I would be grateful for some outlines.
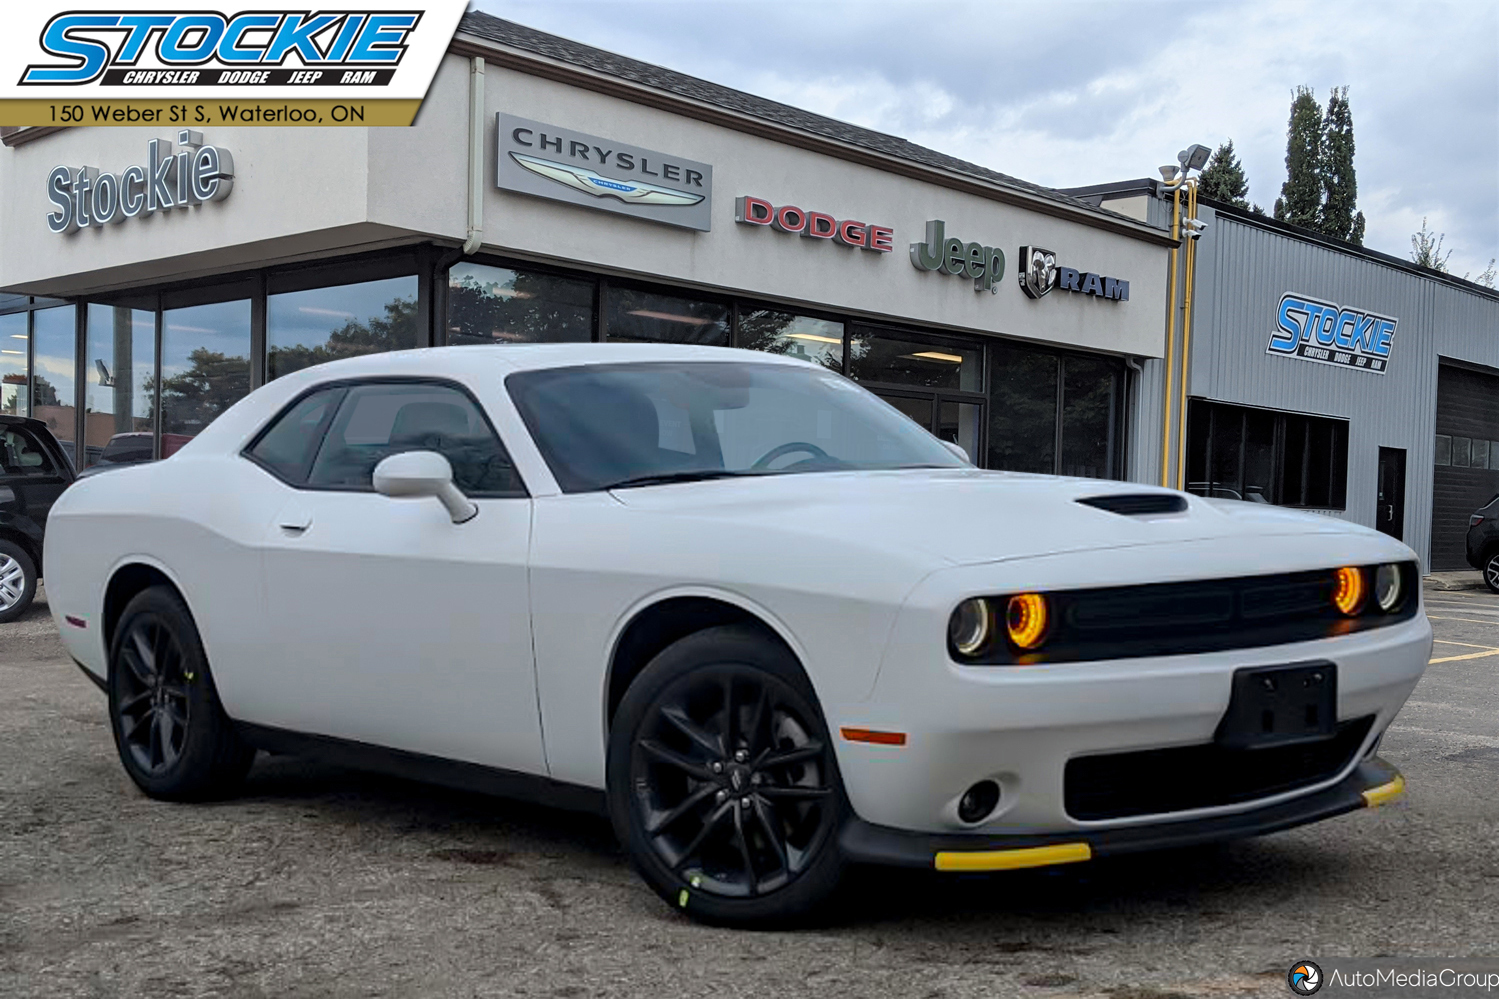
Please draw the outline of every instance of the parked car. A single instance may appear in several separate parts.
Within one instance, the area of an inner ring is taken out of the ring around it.
[[[87,467],[78,474],[81,478],[114,468],[153,460],[154,435],[150,432],[125,432],[112,436]],[[171,433],[162,433],[163,458],[169,457],[191,440],[191,436]]]
[[[1499,593],[1499,494],[1469,517],[1469,527],[1466,537],[1466,554],[1468,563],[1482,572],[1484,582],[1492,592]]]
[[[794,359],[728,349],[641,344],[560,344],[405,351],[308,367],[250,393],[173,457],[80,481],[59,502],[47,540],[50,603],[68,650],[109,696],[109,720],[125,771],[150,796],[181,800],[228,794],[262,747],[606,811],[636,868],[667,903],[703,920],[738,925],[785,921],[816,907],[855,860],[959,871],[1010,869],[1269,832],[1379,803],[1401,792],[1403,779],[1374,749],[1421,675],[1432,648],[1413,551],[1391,537],[1330,518],[1125,483],[982,471],[853,381]]]
[[[33,602],[41,571],[44,535],[50,512],[56,500],[74,480],[73,468],[65,451],[43,422],[23,417],[0,415],[0,624],[21,616]]]

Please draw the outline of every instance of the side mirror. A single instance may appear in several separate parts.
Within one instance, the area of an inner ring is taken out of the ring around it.
[[[373,486],[378,493],[393,498],[433,497],[443,504],[454,523],[465,523],[477,515],[479,509],[453,484],[451,464],[442,454],[430,451],[410,451],[389,456],[378,463],[373,472]]]
[[[953,442],[942,440],[941,443],[950,451],[966,463],[972,464],[972,459],[963,447]]]

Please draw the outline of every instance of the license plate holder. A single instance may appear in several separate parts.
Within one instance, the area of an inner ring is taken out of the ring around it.
[[[1249,750],[1326,739],[1335,734],[1337,677],[1336,665],[1326,660],[1286,665],[1241,668],[1234,672],[1230,702],[1215,734],[1215,743],[1224,749]]]

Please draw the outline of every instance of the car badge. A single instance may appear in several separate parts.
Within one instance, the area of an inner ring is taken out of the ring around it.
[[[612,197],[629,205],[686,206],[697,204],[704,199],[703,195],[640,182],[618,180],[605,177],[591,170],[511,151],[510,156],[524,168],[533,173],[578,191],[597,197]]]

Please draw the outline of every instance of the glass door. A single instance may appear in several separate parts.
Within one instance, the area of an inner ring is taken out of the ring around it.
[[[981,460],[981,439],[986,401],[983,391],[983,349],[979,345],[911,332],[860,326],[854,328],[849,345],[849,375],[941,439],[962,446],[976,464]]]

